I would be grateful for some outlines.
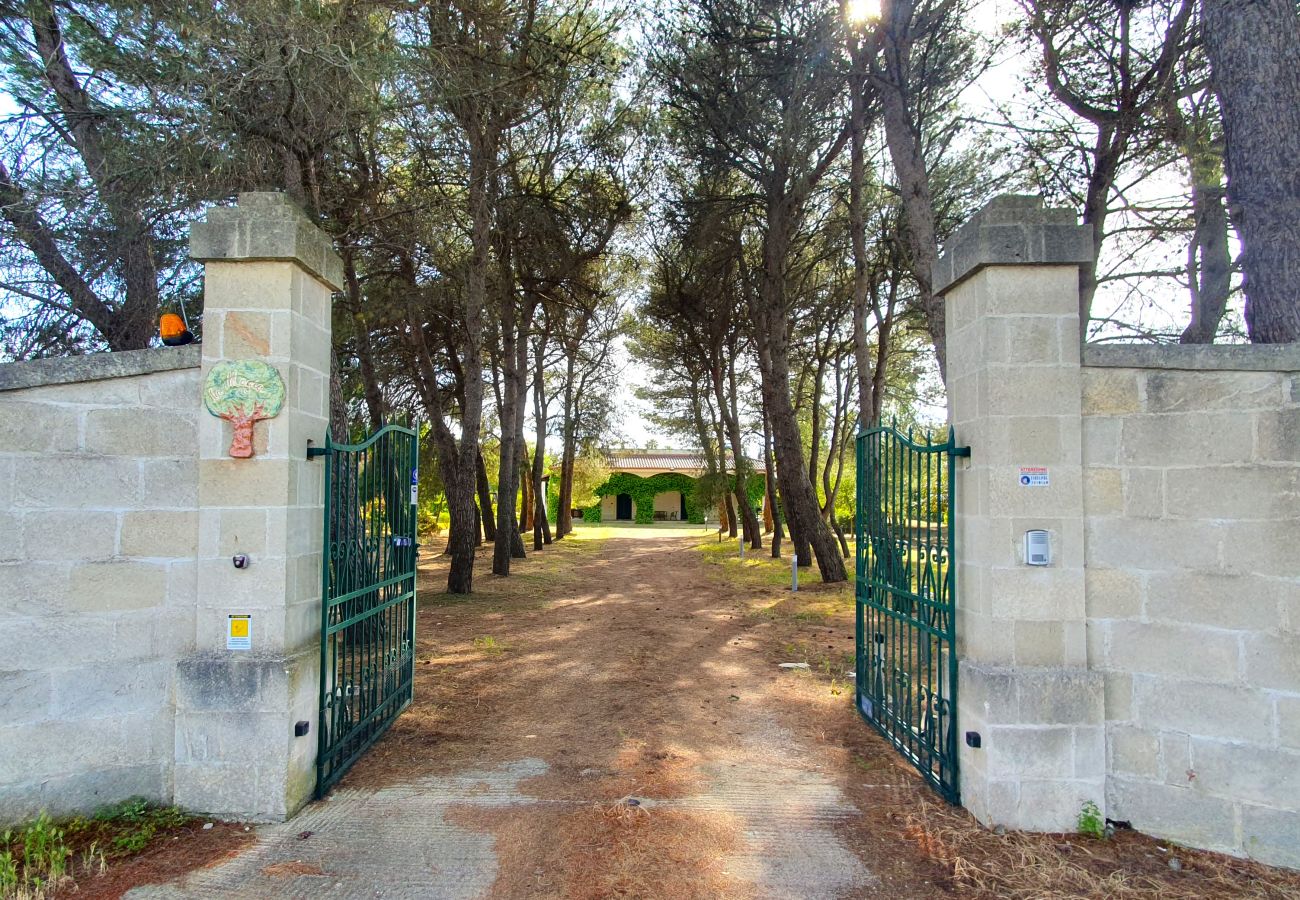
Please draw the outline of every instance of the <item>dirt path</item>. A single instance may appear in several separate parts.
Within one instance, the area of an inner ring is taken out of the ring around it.
[[[138,888],[128,897],[322,897],[787,898],[983,896],[1084,896],[1223,896],[1287,896],[1250,879],[1259,867],[1224,871],[1219,857],[1186,855],[1180,884],[1167,885],[1168,863],[1144,837],[1085,846],[1073,838],[997,836],[940,803],[851,710],[852,598],[844,586],[788,592],[784,566],[756,558],[741,567],[723,547],[700,548],[700,531],[600,528],[533,555],[507,580],[480,574],[472,598],[441,596],[445,563],[433,558],[422,567],[416,702],[328,798],[283,826],[259,828],[257,845],[231,860],[167,885]],[[807,670],[780,668],[780,662],[808,663]],[[1027,871],[1024,886],[1005,873]],[[1118,866],[1119,882],[1102,880]]]

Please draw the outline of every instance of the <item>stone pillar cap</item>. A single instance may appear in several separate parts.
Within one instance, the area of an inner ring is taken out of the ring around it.
[[[1062,208],[1046,208],[1040,196],[1004,194],[993,199],[950,237],[931,275],[934,293],[941,296],[983,268],[992,265],[1081,265],[1094,259],[1090,228],[1078,224],[1073,210]]]
[[[335,252],[331,240],[285,194],[277,192],[243,192],[234,207],[215,207],[209,210],[205,220],[191,224],[190,239],[190,257],[198,261],[282,260],[295,262],[335,291],[343,290],[343,263]]]

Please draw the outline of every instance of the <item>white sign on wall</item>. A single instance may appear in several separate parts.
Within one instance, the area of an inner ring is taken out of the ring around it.
[[[228,615],[228,625],[226,645],[228,650],[251,650],[251,614]]]
[[[1050,485],[1050,473],[1048,467],[1020,467],[1018,480],[1021,486],[1028,487],[1045,487]]]

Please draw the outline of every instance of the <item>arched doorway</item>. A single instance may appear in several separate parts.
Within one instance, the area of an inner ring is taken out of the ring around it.
[[[633,504],[630,494],[623,493],[616,496],[616,520],[622,520],[629,521],[633,519]]]

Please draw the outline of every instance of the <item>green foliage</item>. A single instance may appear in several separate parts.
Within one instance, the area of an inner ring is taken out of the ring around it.
[[[594,524],[599,524],[601,521],[602,510],[600,505],[597,504],[583,509],[582,519],[585,523]]]
[[[56,826],[47,813],[42,812],[34,822],[16,831],[6,830],[0,838],[0,896],[18,895],[20,891],[32,890],[40,894],[43,889],[59,883],[67,874],[67,862],[71,852],[66,842],[64,829]]]
[[[144,798],[133,798],[104,808],[89,817],[79,816],[56,824],[44,811],[30,824],[0,833],[0,897],[41,896],[72,875],[102,872],[109,858],[129,856],[145,850],[161,833],[177,829],[192,821],[180,808],[151,806]],[[70,865],[74,849],[78,850],[79,866]]]
[[[703,524],[705,511],[696,502],[697,479],[680,473],[661,473],[645,478],[630,473],[620,472],[614,474],[593,492],[600,497],[629,494],[635,505],[635,521],[639,524],[653,524],[654,500],[657,494],[678,491],[685,496],[688,522]]]
[[[1105,836],[1105,824],[1104,819],[1098,807],[1093,801],[1089,800],[1084,803],[1078,818],[1078,830],[1080,834],[1102,840]]]

